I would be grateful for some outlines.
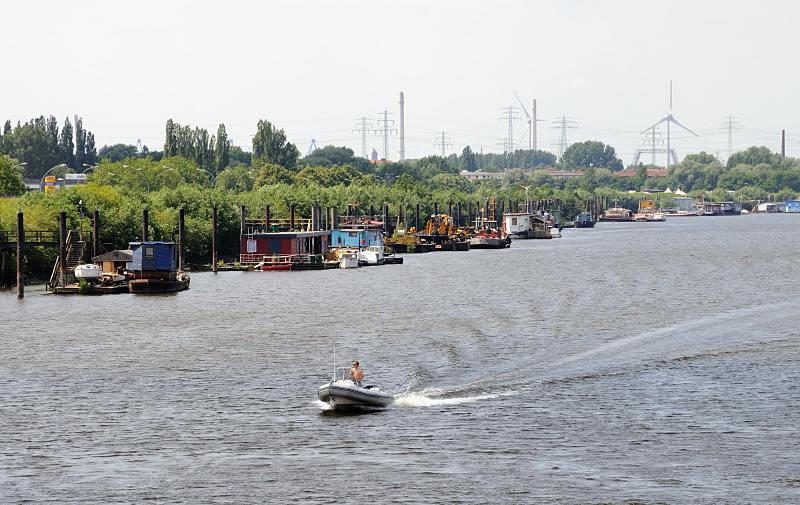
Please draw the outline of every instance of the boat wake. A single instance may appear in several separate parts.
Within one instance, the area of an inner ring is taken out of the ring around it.
[[[469,396],[446,396],[447,393],[438,389],[426,389],[421,391],[409,392],[396,395],[394,405],[398,407],[408,408],[423,407],[430,407],[459,405],[494,399],[504,396],[515,394],[510,392],[496,393],[488,393]]]

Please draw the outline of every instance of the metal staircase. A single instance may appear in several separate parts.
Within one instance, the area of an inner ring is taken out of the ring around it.
[[[57,257],[54,266],[50,279],[46,286],[47,290],[51,290],[57,286],[61,287],[76,283],[74,271],[77,266],[84,263],[84,256],[86,245],[86,241],[72,241],[72,230],[67,233],[66,245],[65,266],[66,264],[64,279],[62,284],[60,276],[60,257]]]

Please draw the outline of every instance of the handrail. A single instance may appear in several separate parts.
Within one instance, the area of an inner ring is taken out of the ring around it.
[[[51,274],[50,281],[46,285],[46,289],[52,290],[52,289],[56,284],[56,279],[58,275],[60,268],[60,253],[56,258],[53,270]],[[65,247],[66,255],[64,256],[68,255],[71,248],[72,242],[72,229],[67,232]]]

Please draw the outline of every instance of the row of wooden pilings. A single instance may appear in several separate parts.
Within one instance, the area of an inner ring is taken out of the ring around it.
[[[487,218],[495,211],[496,219],[502,216],[505,211],[505,202],[501,201],[492,208],[492,202],[487,200],[484,204],[467,202],[466,223],[462,220],[463,207],[461,202],[447,204],[447,215],[454,216],[456,225],[469,224],[482,213]],[[23,210],[19,209],[17,216],[16,272],[17,295],[20,299],[24,297],[24,255],[25,239]],[[339,216],[337,207],[326,206],[324,216],[320,204],[312,205],[311,226],[312,231],[337,229],[339,223]],[[509,199],[508,206],[510,211],[542,212],[561,208],[562,203],[558,200],[541,200],[529,201],[526,205]],[[61,211],[59,217],[59,250],[60,280],[63,284],[65,278],[67,227],[66,211]],[[218,255],[217,244],[218,210],[216,205],[211,208],[211,270],[217,272]],[[185,209],[181,206],[178,217],[178,269],[183,270],[185,266]],[[97,257],[99,250],[100,212],[95,208],[92,217],[92,255]],[[586,209],[596,217],[607,207],[606,198],[596,198],[585,201]],[[145,242],[149,240],[149,209],[143,208],[141,241]],[[385,233],[391,233],[389,205],[384,203],[382,210],[382,217]],[[296,230],[296,207],[293,203],[289,208],[289,229]],[[414,208],[414,227],[420,229],[421,206],[418,202]],[[243,204],[240,209],[241,233],[245,235],[247,211]],[[269,230],[272,222],[271,207],[266,205],[264,215],[265,229]],[[407,205],[400,205],[397,215],[398,222],[405,222]],[[347,206],[347,217],[356,216],[359,209],[353,204]],[[433,214],[439,214],[439,203],[433,202]],[[374,206],[369,206],[369,216],[376,216]]]

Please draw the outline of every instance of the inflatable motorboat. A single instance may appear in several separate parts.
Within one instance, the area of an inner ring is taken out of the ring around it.
[[[320,400],[331,405],[335,409],[339,410],[356,409],[379,409],[387,407],[394,402],[394,397],[375,386],[358,383],[346,377],[348,368],[339,368],[339,377],[319,387],[318,394]]]

